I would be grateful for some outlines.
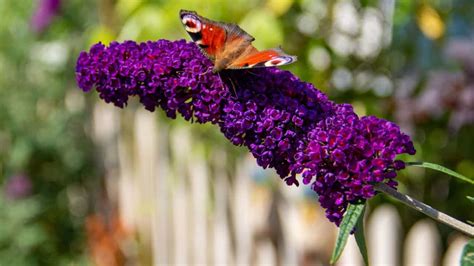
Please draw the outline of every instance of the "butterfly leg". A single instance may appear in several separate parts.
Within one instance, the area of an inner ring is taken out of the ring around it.
[[[223,89],[225,89],[224,84],[225,86],[224,77],[228,78],[225,80],[228,80],[230,83],[232,87],[232,91],[230,91],[232,95],[236,98],[237,96],[236,88],[234,82],[233,82],[231,77],[223,75],[225,76],[223,76],[219,73],[221,72],[217,72],[217,73],[221,79],[223,85]]]
[[[245,73],[246,73],[250,74],[254,76],[260,77],[261,76],[257,74],[253,72],[252,73],[252,69],[245,69]]]
[[[213,70],[212,68],[208,68],[204,73],[199,74],[199,76],[203,76],[206,75]]]

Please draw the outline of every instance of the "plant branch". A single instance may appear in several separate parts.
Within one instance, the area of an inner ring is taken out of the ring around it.
[[[374,188],[379,191],[387,194],[393,197],[408,206],[423,213],[432,218],[472,237],[474,237],[474,227],[469,225],[454,218],[444,213],[437,210],[426,204],[401,193],[383,183],[377,183]]]

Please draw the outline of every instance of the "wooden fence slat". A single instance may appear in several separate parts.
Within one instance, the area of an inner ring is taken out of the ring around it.
[[[404,265],[439,265],[440,261],[440,238],[439,233],[435,224],[431,219],[424,219],[415,223],[410,229],[407,235],[404,245]]]
[[[367,228],[367,241],[369,257],[369,262],[373,265],[400,265],[400,238],[402,234],[401,229],[401,225],[399,215],[396,209],[392,205],[386,204],[378,207],[372,213]]]

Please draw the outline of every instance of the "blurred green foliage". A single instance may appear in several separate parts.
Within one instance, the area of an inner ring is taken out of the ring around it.
[[[4,193],[0,193],[0,264],[11,265],[51,265],[85,261],[83,226],[84,217],[87,213],[87,198],[85,193],[79,193],[83,201],[83,207],[74,205],[70,200],[78,195],[77,191],[82,191],[89,181],[93,184],[98,176],[94,147],[86,131],[90,114],[84,96],[75,88],[74,69],[76,56],[86,39],[83,33],[91,22],[98,19],[90,10],[91,6],[82,1],[64,1],[61,14],[44,33],[36,33],[32,31],[29,20],[37,3],[33,5],[27,1],[1,1],[0,6],[2,21],[0,28],[0,146],[0,182],[4,184],[3,190],[11,194],[8,184],[15,175],[23,174],[31,181],[32,187],[31,196],[24,199],[6,199]]]
[[[435,112],[419,111],[415,107],[422,104],[422,93],[434,89],[429,86],[434,70],[459,74],[463,78],[445,86],[457,86],[456,92],[473,89],[472,77],[459,58],[446,56],[447,44],[461,38],[473,39],[474,4],[469,0],[422,1],[397,0],[393,10],[384,5],[392,1],[363,0],[359,1],[274,0],[194,1],[108,0],[62,0],[60,11],[43,33],[32,32],[29,22],[36,6],[26,1],[0,1],[2,20],[0,24],[0,138],[0,177],[6,185],[11,177],[20,173],[28,177],[32,184],[32,195],[24,199],[7,200],[0,194],[0,261],[13,265],[86,263],[83,225],[85,216],[93,207],[92,202],[101,174],[101,164],[89,135],[91,107],[97,97],[85,96],[77,89],[74,80],[74,64],[79,51],[87,49],[93,42],[131,39],[138,41],[187,38],[178,18],[179,9],[195,10],[211,19],[238,23],[256,38],[255,45],[260,49],[281,46],[286,51],[299,57],[298,63],[285,67],[329,94],[334,101],[351,103],[360,115],[370,114],[396,121],[409,131],[416,143],[417,159],[438,163],[472,178],[474,174],[474,128],[471,119],[452,129],[449,122],[461,103],[434,106]],[[402,190],[463,220],[474,220],[474,213],[465,211],[468,204],[465,197],[473,188],[439,173],[409,168],[400,177]],[[212,145],[216,140],[225,142],[216,129],[207,127],[191,129],[202,132],[197,137]],[[407,228],[422,215],[401,207],[404,224]],[[363,33],[364,21],[370,21],[380,26]],[[436,29],[423,26],[426,21],[435,21]],[[379,46],[370,48],[372,38],[379,42]],[[412,111],[407,114],[394,116],[407,108]],[[358,27],[348,22],[355,17]],[[408,100],[410,104],[406,107],[400,103]],[[227,143],[229,150],[238,151]],[[443,227],[446,233],[451,230]]]

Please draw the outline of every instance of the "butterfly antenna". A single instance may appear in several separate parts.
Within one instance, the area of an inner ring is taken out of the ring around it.
[[[237,94],[236,87],[234,83],[230,77],[229,78],[230,83],[231,81],[232,87],[232,91],[234,92],[234,96],[237,98],[238,95]]]

